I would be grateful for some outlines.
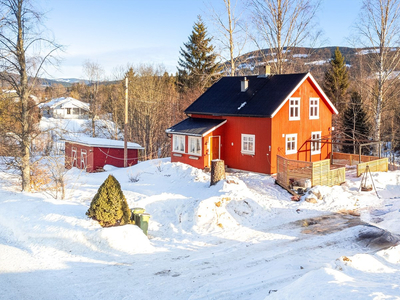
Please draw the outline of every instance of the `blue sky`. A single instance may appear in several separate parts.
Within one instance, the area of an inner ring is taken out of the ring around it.
[[[103,67],[107,76],[111,77],[114,69],[120,67],[125,67],[128,63],[133,64],[145,63],[158,64],[163,64],[168,71],[174,73],[176,69],[180,47],[187,41],[198,15],[202,15],[210,32],[214,31],[211,24],[207,22],[208,11],[206,4],[210,3],[217,8],[222,5],[223,0],[76,0],[40,0],[40,8],[46,12],[45,26],[54,34],[57,42],[65,46],[65,52],[61,54],[62,60],[59,70],[49,69],[50,75],[55,78],[83,78],[82,65],[88,59],[98,63]],[[317,21],[324,33],[324,37],[329,41],[322,46],[348,46],[346,39],[352,32],[351,28],[358,16],[362,0],[322,0],[322,4],[317,15]],[[251,51],[257,48],[249,45]]]

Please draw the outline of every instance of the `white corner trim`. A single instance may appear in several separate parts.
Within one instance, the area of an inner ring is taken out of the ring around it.
[[[286,103],[296,91],[304,82],[307,78],[310,78],[317,88],[317,89],[322,95],[328,103],[328,104],[337,115],[338,113],[338,112],[324,92],[318,84],[313,77],[310,72],[308,72],[295,88],[290,92],[286,98],[281,104],[273,113],[271,116],[272,119],[278,112]]]
[[[226,120],[224,121],[218,125],[209,130],[203,134],[202,133],[202,137],[204,137],[210,133],[223,125],[228,121]]]
[[[331,108],[332,108],[336,115],[337,113],[338,115],[338,111],[334,106],[327,96],[324,92],[322,88],[321,88],[313,77],[310,73],[307,74],[310,76],[308,76],[316,86],[318,90],[322,95],[328,103]]]

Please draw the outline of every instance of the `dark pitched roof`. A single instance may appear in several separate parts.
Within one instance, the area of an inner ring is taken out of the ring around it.
[[[194,118],[187,118],[179,123],[167,129],[166,132],[169,133],[189,135],[198,136],[202,136],[209,131],[218,127],[224,124],[227,120],[216,119]]]
[[[241,116],[272,117],[273,114],[280,106],[294,91],[297,86],[304,81],[309,73],[272,75],[267,77],[249,76],[245,77],[249,80],[247,91],[241,93],[241,82],[245,76],[230,77],[223,77],[211,87],[184,111],[188,114],[230,115]]]

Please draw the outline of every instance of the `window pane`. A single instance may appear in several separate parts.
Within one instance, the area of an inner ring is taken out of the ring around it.
[[[255,154],[254,153],[255,136],[253,135],[242,135],[241,140],[242,141],[241,146],[242,151],[247,152],[251,154]]]

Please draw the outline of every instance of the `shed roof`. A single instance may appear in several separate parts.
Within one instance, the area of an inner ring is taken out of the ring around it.
[[[319,92],[330,109],[332,113],[337,113],[336,109],[313,78],[310,73],[300,73],[298,74],[290,74],[270,75],[265,77],[257,76],[247,76],[223,77],[212,86],[184,111],[188,114],[203,114],[227,116],[232,116],[273,117],[282,106],[308,77],[314,86]],[[248,89],[244,92],[241,91],[241,82],[246,77],[248,81]]]
[[[124,147],[124,141],[105,139],[106,138],[101,138],[85,137],[81,136],[79,137],[66,139],[65,141],[67,142],[88,146],[93,147],[114,148],[118,148],[123,149]],[[136,143],[127,142],[127,148],[130,149],[144,149],[143,147]]]
[[[216,119],[196,118],[192,118],[190,117],[171,127],[166,130],[167,133],[175,134],[179,134],[195,136],[203,136],[205,135],[226,123],[226,120]]]
[[[66,103],[70,103],[85,110],[89,110],[89,104],[76,99],[71,97],[60,97],[62,98],[57,98],[53,99],[50,101],[41,105],[42,107],[46,107],[54,108],[59,105],[65,104]]]

